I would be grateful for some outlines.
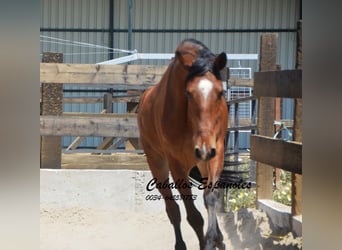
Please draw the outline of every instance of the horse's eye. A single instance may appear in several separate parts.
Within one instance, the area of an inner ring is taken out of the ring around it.
[[[187,90],[185,93],[185,94],[188,99],[192,98],[192,93],[191,95],[190,91]]]
[[[224,93],[225,92],[221,91],[218,93],[218,99],[221,99],[223,97]]]

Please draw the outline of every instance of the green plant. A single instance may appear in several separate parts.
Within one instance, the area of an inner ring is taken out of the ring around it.
[[[228,196],[229,197],[225,196],[225,200],[228,201],[228,210],[233,211],[239,210],[241,208],[256,208],[256,188],[246,189],[236,189],[232,188],[234,189],[229,189]],[[283,170],[280,170],[280,181],[278,186],[274,189],[273,194],[273,200],[286,205],[291,206],[291,173]],[[242,166],[245,167],[241,170],[246,170],[250,166]]]
[[[228,209],[236,211],[242,208],[255,208],[256,200],[256,191],[253,187],[253,189],[230,189],[229,191],[228,204]]]
[[[291,173],[283,170],[281,170],[280,173],[280,182],[277,186],[273,192],[273,199],[278,202],[286,205],[291,206]]]
[[[241,209],[239,208],[255,208],[256,206],[256,189],[254,188],[241,189],[237,188],[230,188],[228,191],[228,195],[225,191],[226,196],[225,197],[226,204],[229,206],[225,209],[229,211],[235,210],[234,211]],[[250,179],[249,178],[250,165],[250,161],[245,159],[241,161],[239,167],[238,165],[238,170],[241,171],[247,171],[247,173],[242,174],[241,178],[242,177],[246,180]]]

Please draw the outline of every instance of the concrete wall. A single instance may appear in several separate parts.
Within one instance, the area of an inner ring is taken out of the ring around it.
[[[258,200],[258,208],[263,211],[267,214],[269,218],[271,223],[272,223],[273,231],[278,231],[279,234],[290,231],[295,232],[295,236],[302,236],[302,216],[297,216],[291,217],[291,207],[282,204],[272,200],[260,199],[262,200]]]
[[[146,186],[152,178],[150,171],[120,170],[66,170],[60,169],[56,170],[44,169],[40,169],[40,202],[41,206],[54,206],[66,208],[71,207],[95,208],[102,209],[126,209],[134,211],[165,211],[164,200],[146,200],[146,195],[159,195],[158,190],[147,191]],[[197,195],[195,203],[200,210],[204,208],[202,193],[203,192],[193,187],[193,193]],[[183,202],[178,202],[182,209],[184,209]],[[177,190],[173,190],[173,194],[178,194]]]

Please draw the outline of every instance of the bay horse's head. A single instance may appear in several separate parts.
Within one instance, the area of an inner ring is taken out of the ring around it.
[[[220,72],[225,66],[227,61],[226,55],[224,52],[216,56],[211,53],[209,49],[199,42],[193,40],[183,43],[187,46],[180,46],[176,52],[176,56],[188,71],[186,79],[186,85],[185,94],[187,102],[187,112],[188,122],[193,132],[193,142],[195,155],[199,160],[206,161],[212,158],[216,155],[216,144],[219,138],[224,137],[227,126],[227,108],[225,100]]]

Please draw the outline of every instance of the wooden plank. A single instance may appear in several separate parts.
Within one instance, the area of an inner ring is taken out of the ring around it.
[[[298,142],[286,141],[279,139],[274,139],[270,137],[258,135],[251,135],[251,141],[250,139],[251,147],[251,159],[263,163],[273,166],[276,166],[284,170],[300,174],[302,173],[302,143]]]
[[[105,113],[113,113],[112,97],[112,93],[105,93],[103,99],[103,108],[104,106]],[[112,143],[114,139],[113,137],[104,137],[102,143],[96,148],[99,149],[105,149],[109,147]]]
[[[292,215],[296,216],[302,214],[302,175],[297,174],[292,172]],[[295,101],[294,129],[294,133],[293,140],[301,142],[302,140],[302,99],[296,98]],[[297,24],[297,40],[296,63],[296,69],[302,69],[302,21],[300,20]]]
[[[297,215],[301,215],[302,213],[302,174],[292,173],[291,179],[292,177],[292,183],[291,187],[292,187],[291,191],[292,209],[292,215],[296,216]]]
[[[275,111],[276,109],[275,119],[279,121],[280,119],[281,121],[281,98],[277,97],[276,100],[276,104]],[[279,188],[281,183],[280,180],[280,168],[277,168],[275,165],[275,183],[277,188]],[[280,126],[275,125],[273,126],[277,129],[275,130],[280,129]],[[281,133],[279,133],[278,135],[279,139],[281,137]]]
[[[299,20],[297,23],[297,32],[296,36],[297,40],[296,47],[296,64],[295,68],[298,69],[302,69],[302,20]]]
[[[81,136],[77,136],[79,137],[76,137],[74,141],[68,146],[66,150],[75,150],[82,142],[85,138],[86,137]],[[105,113],[106,111],[107,110],[102,110],[101,113]]]
[[[103,103],[103,98],[101,97],[64,97],[63,99],[63,103]],[[112,98],[112,102],[114,103],[119,102],[139,102],[140,100],[140,96],[116,96]]]
[[[114,138],[115,137],[104,137],[102,143],[95,149],[103,150],[108,148],[112,145]]]
[[[84,116],[80,116],[63,115],[59,116],[40,116],[40,134],[43,135],[68,136],[102,136],[109,137],[116,136],[124,137],[135,138],[139,137],[139,134],[136,117],[122,116],[124,117],[112,116],[117,118],[105,116]]]
[[[63,115],[64,117],[69,116],[75,116],[89,118],[98,118],[105,117],[113,119],[120,118],[126,118],[130,119],[131,118],[135,118],[136,120],[137,114],[133,113],[125,113],[121,114],[115,113],[102,113],[103,111],[100,113],[93,113],[75,112],[64,112]]]
[[[90,148],[85,149],[83,148],[81,149],[76,149],[72,151],[68,150],[63,150],[62,148],[62,153],[69,154],[81,153],[98,154],[109,154],[126,153],[143,154],[144,154],[144,151],[142,150],[134,150],[116,149],[109,149],[101,150]]]
[[[109,150],[113,150],[120,146],[121,144],[125,142],[128,138],[118,138],[117,141],[116,141],[107,149]]]
[[[140,142],[139,143],[139,138],[131,138],[127,140],[125,146],[127,150],[132,150],[141,149]],[[137,111],[139,103],[137,102],[127,102],[127,112],[132,113],[137,113]],[[127,94],[131,94],[130,90],[129,92],[128,90]],[[142,95],[142,91],[140,94]]]
[[[248,79],[234,78],[230,78],[228,81],[229,86],[246,87],[253,87],[254,85],[254,80],[252,79]]]
[[[168,66],[144,65],[110,65],[88,64],[57,64],[59,63],[52,64],[40,63],[40,81],[43,83],[55,83],[78,84],[114,84],[137,85],[149,85],[157,83],[161,78],[167,67]]]
[[[239,131],[248,130],[252,130],[257,128],[257,125],[252,125],[248,126],[244,126],[230,127],[226,130],[230,131]]]
[[[228,104],[229,105],[237,103],[245,102],[255,100],[253,99],[257,99],[257,97],[255,96],[247,96],[249,97],[244,97],[231,100],[230,100],[227,102]]]
[[[252,126],[256,124],[253,124],[250,118],[239,118],[238,124],[240,125],[238,126]],[[229,128],[234,127],[235,121],[235,119],[233,118],[231,119],[229,119]]]
[[[63,85],[55,83],[53,81],[49,83],[42,83],[41,88],[41,115],[61,115],[63,111],[63,105],[62,101],[63,97]],[[47,136],[41,136],[40,157],[40,168],[50,168],[57,169],[61,167],[61,156],[62,138],[58,136],[51,135]],[[46,65],[63,62],[63,53],[52,53],[44,52],[42,60]]]
[[[63,103],[101,103],[103,102],[103,98],[101,97],[64,97],[63,99]]]
[[[82,142],[85,138],[84,136],[77,136],[74,140],[66,149],[67,150],[75,150]]]
[[[254,89],[253,94],[257,96],[268,97],[298,98],[302,98],[302,70],[295,69],[295,70],[268,71],[262,72],[255,72],[254,77]]]
[[[147,163],[146,158],[143,154],[119,153],[108,155],[99,155],[84,153],[75,153],[73,154],[62,154],[62,168],[65,169],[121,169],[144,170],[149,170]]]
[[[273,124],[275,119],[275,98],[269,97],[258,97],[258,107],[257,122],[258,126],[257,130],[259,134],[267,136],[272,136],[274,132]],[[260,50],[259,71],[268,71],[277,69],[277,65],[276,63],[278,35],[275,33],[265,33],[261,35],[260,46]],[[272,199],[273,187],[273,168],[266,164],[257,161],[256,166],[257,199]]]

